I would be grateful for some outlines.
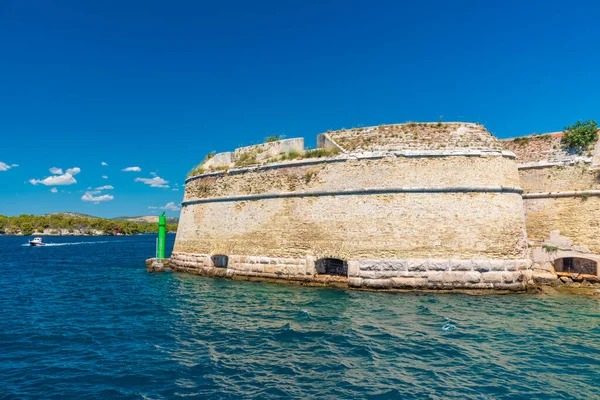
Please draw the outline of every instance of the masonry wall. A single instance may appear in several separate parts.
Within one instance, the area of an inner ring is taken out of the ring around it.
[[[523,288],[527,277],[520,271],[527,269],[523,203],[520,194],[518,172],[513,158],[501,152],[474,154],[467,156],[440,154],[421,156],[388,153],[384,156],[346,156],[312,162],[292,162],[284,166],[252,168],[205,175],[188,181],[172,260],[174,265],[215,274],[210,255],[223,254],[231,257],[226,273],[252,277],[308,281],[316,282],[320,279],[314,266],[315,260],[325,257],[339,258],[348,261],[350,286],[376,288]],[[382,269],[382,259],[387,267]]]
[[[548,240],[551,231],[559,231],[561,236],[571,239],[575,246],[584,246],[595,254],[600,254],[600,197],[594,191],[600,190],[600,172],[591,170],[590,163],[581,162],[573,165],[558,165],[545,168],[522,168],[519,172],[524,193],[524,201],[526,212],[526,226],[529,239],[534,240]]]
[[[526,193],[555,192],[590,190],[596,190],[600,189],[600,171],[590,171],[590,164],[582,162],[574,165],[559,165],[545,168],[525,169],[520,169],[519,174],[522,187]]]

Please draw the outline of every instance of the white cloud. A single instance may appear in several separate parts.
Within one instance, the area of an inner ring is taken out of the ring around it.
[[[95,189],[100,191],[103,190],[109,190],[114,189],[114,187],[110,185],[106,185],[104,186],[98,187]]]
[[[19,167],[19,164],[12,164],[11,167]]]
[[[99,191],[93,191],[89,192],[86,192],[81,198],[81,200],[91,202],[95,202],[93,203],[97,204],[103,201],[110,201],[114,199],[114,196],[111,195],[107,195],[95,196],[94,195],[99,193]]]
[[[63,174],[63,170],[61,168],[53,167],[49,169],[50,173],[56,175],[61,175]]]
[[[127,172],[140,172],[141,170],[141,168],[137,166],[132,166],[134,167],[129,167],[122,169],[122,171]]]
[[[179,191],[179,189],[177,188],[173,188],[172,191]]]
[[[101,177],[101,178],[106,179],[108,179],[108,176],[104,175],[102,176]]]
[[[102,161],[101,164],[103,166],[108,166],[108,164],[106,162]]]
[[[161,207],[151,206],[148,207],[149,210],[158,210],[156,209],[171,211],[177,211],[181,210],[181,207],[173,202],[169,202],[164,206]]]
[[[55,193],[59,192],[58,191],[56,187],[54,187],[50,189],[50,192]]]
[[[30,179],[29,182],[34,185],[41,184],[46,186],[50,186],[69,185],[77,183],[73,176],[77,174],[81,171],[79,167],[74,167],[76,168],[67,169],[66,173],[62,174],[62,170],[58,168],[52,168],[49,170],[53,171],[60,170],[61,174],[59,175],[53,175],[41,180],[34,179]]]
[[[181,209],[181,207],[177,205],[173,202],[169,202],[163,207],[161,207],[159,208],[165,210],[170,211],[177,211]]]
[[[150,175],[154,177],[158,176],[157,175],[157,173],[155,172],[150,172]]]
[[[14,165],[9,165],[3,162],[0,162],[0,171],[8,171],[10,168],[18,166],[19,165],[13,164]]]
[[[152,186],[150,187],[168,188],[168,181],[158,176],[156,176],[152,178],[137,178],[136,177],[135,182],[141,182],[145,184]]]

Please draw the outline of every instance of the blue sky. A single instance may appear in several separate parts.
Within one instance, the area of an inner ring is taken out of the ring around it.
[[[330,129],[411,121],[480,121],[499,138],[558,130],[578,119],[600,119],[600,23],[600,6],[590,1],[283,1],[60,1],[0,0],[0,214],[45,213],[70,210],[99,216],[148,215],[183,199],[182,183],[187,172],[211,150],[222,151],[259,142],[269,135],[304,136],[312,146],[316,134]],[[121,171],[128,167],[139,167],[141,171]],[[172,206],[167,214],[179,214]],[[114,189],[95,189],[109,185]]]

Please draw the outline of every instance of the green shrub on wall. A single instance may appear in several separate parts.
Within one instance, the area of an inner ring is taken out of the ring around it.
[[[597,133],[598,131],[598,126],[596,121],[587,120],[586,122],[577,121],[574,125],[565,127],[565,134],[562,139],[563,143],[570,148],[585,148],[596,141],[598,137]]]

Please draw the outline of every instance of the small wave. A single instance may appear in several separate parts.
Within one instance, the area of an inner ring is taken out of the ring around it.
[[[446,318],[446,323],[442,326],[442,330],[445,331],[452,331],[456,329],[456,325],[452,323],[452,322],[450,319]]]
[[[299,312],[300,314],[308,317],[309,319],[311,316],[310,312],[306,309],[303,309],[299,310]]]

